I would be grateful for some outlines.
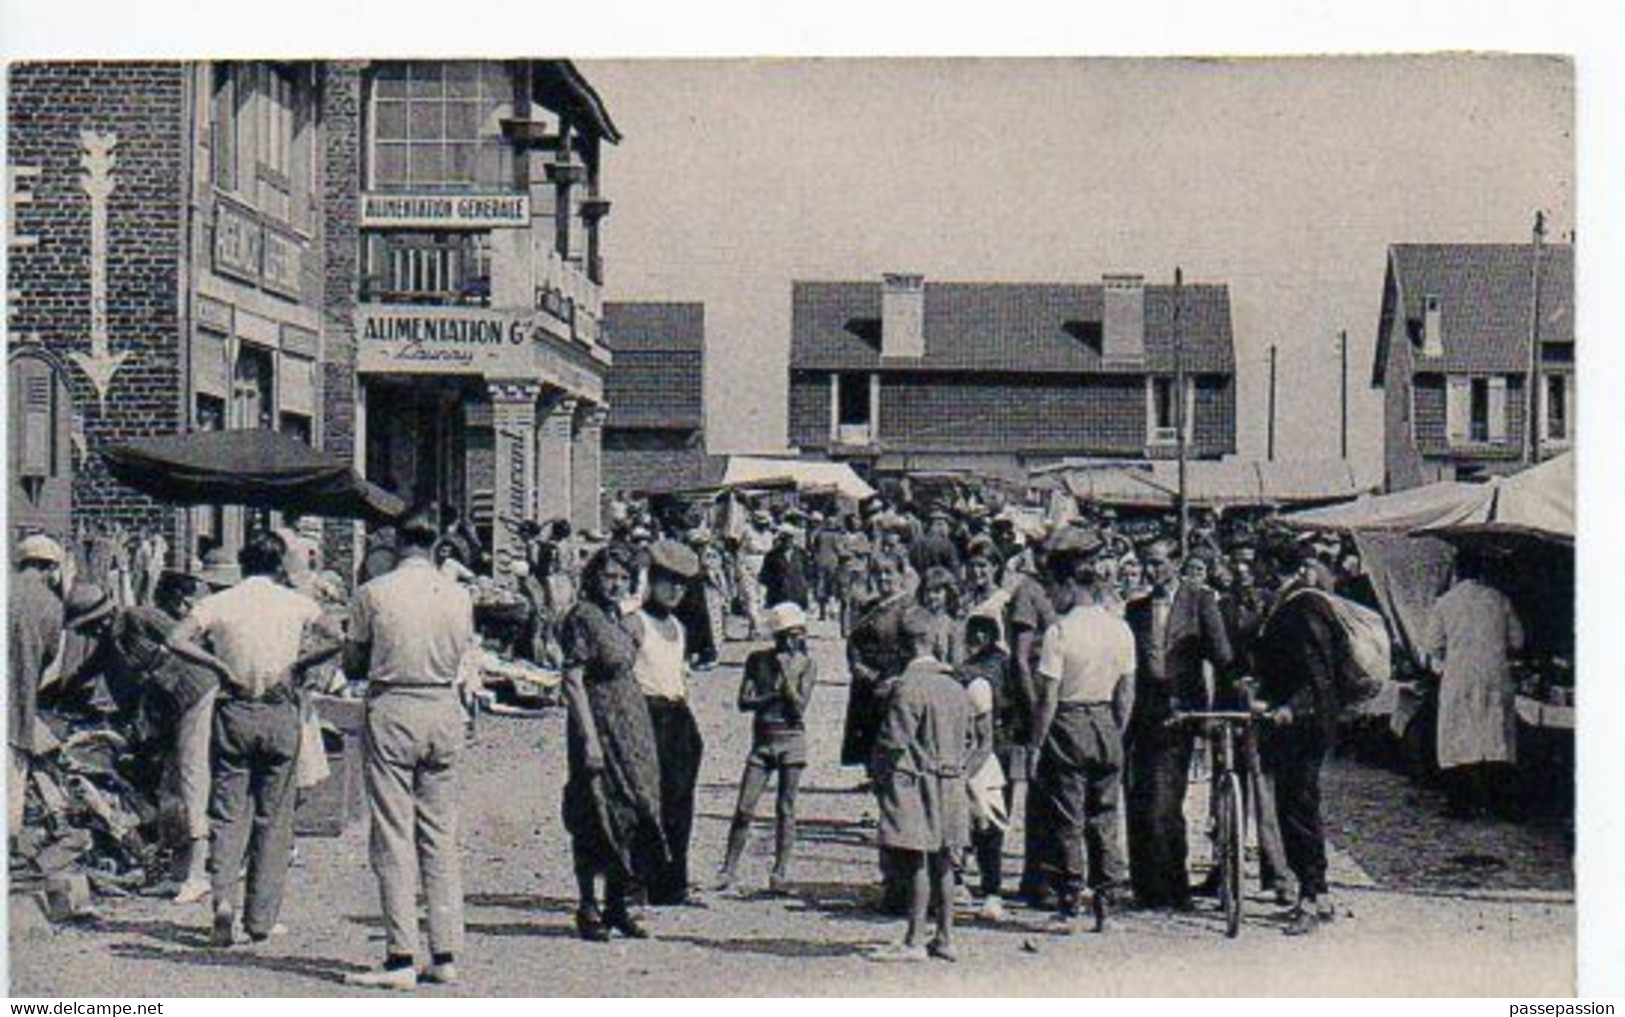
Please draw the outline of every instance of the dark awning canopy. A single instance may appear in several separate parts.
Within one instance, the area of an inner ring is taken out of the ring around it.
[[[235,505],[318,516],[386,521],[399,517],[406,509],[404,501],[363,479],[349,465],[284,433],[252,429],[203,432],[138,440],[104,450],[101,455],[111,474],[125,485],[161,501],[182,505],[214,504]]]

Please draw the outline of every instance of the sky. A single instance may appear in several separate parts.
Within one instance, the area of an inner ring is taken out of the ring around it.
[[[1435,56],[1223,61],[1186,59],[580,60],[626,138],[605,156],[607,299],[699,300],[707,306],[707,437],[713,451],[770,451],[784,448],[791,282],[798,279],[877,279],[886,271],[920,272],[930,281],[1097,282],[1105,272],[1136,272],[1166,283],[1181,266],[1187,281],[1229,284],[1237,346],[1239,454],[1262,457],[1267,443],[1268,347],[1278,345],[1277,457],[1286,460],[1339,455],[1339,331],[1349,332],[1350,448],[1362,477],[1381,480],[1381,393],[1369,385],[1388,244],[1437,241],[1527,242],[1536,209],[1547,211],[1550,240],[1569,239],[1574,221],[1574,83],[1571,63],[1544,57]]]

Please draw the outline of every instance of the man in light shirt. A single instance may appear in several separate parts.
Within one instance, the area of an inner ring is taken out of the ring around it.
[[[1037,761],[1030,794],[1044,803],[1040,813],[1051,818],[1059,850],[1057,878],[1058,920],[1068,922],[1075,916],[1085,881],[1090,884],[1096,931],[1103,931],[1111,889],[1123,882],[1123,867],[1118,848],[1117,809],[1124,756],[1123,737],[1132,710],[1136,664],[1134,637],[1127,624],[1105,607],[1103,584],[1093,561],[1101,543],[1091,534],[1050,552],[1047,565],[1063,599],[1073,606],[1045,631],[1037,673],[1037,697],[1031,746]]]
[[[211,757],[210,860],[215,945],[228,946],[235,942],[237,884],[247,854],[247,882],[241,922],[250,939],[259,943],[275,933],[291,857],[295,800],[295,764],[301,738],[295,683],[297,675],[339,652],[338,634],[315,602],[283,585],[285,545],[274,533],[253,535],[237,555],[244,580],[200,600],[168,635],[168,646],[177,656],[215,672],[221,685],[215,712]]]
[[[423,980],[446,985],[456,981],[455,960],[463,939],[463,898],[459,852],[456,766],[465,744],[465,701],[474,694],[478,679],[469,666],[475,638],[472,601],[464,586],[434,566],[433,555],[439,536],[431,514],[423,510],[412,515],[399,526],[401,558],[396,569],[363,585],[356,595],[345,659],[346,673],[369,681],[365,730],[366,784],[371,820],[370,861],[379,883],[387,954],[382,970],[350,976],[351,985],[406,990],[417,986],[418,893],[426,899],[430,963]]]

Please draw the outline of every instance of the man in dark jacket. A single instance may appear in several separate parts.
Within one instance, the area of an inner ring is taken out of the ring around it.
[[[773,548],[764,558],[759,577],[765,596],[765,605],[772,606],[784,603],[795,603],[805,611],[811,607],[808,561],[805,552],[798,546],[796,529],[786,526],[778,531]]]
[[[1154,587],[1151,593],[1127,604],[1124,616],[1136,640],[1137,674],[1134,715],[1129,732],[1127,787],[1127,817],[1130,870],[1135,896],[1142,906],[1187,910],[1191,903],[1187,867],[1188,844],[1184,808],[1193,743],[1189,729],[1171,727],[1166,723],[1176,712],[1204,709],[1210,701],[1204,675],[1204,663],[1223,674],[1233,657],[1217,595],[1198,579],[1196,569],[1186,582],[1180,579],[1175,548],[1162,542],[1150,548],[1145,555],[1146,572]]]
[[[1325,843],[1320,806],[1320,771],[1334,740],[1339,707],[1335,682],[1342,643],[1328,596],[1335,580],[1327,566],[1311,558],[1304,561],[1294,585],[1266,620],[1254,651],[1261,706],[1266,724],[1260,746],[1261,764],[1274,780],[1276,802],[1287,863],[1298,881],[1300,897],[1287,932],[1294,935],[1307,934],[1335,914],[1328,894]]]

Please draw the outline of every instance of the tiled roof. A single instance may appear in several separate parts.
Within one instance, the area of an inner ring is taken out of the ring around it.
[[[704,304],[697,303],[646,302],[605,303],[602,336],[615,357],[606,377],[606,398],[609,404],[608,427],[697,429],[703,427]]]
[[[703,351],[705,331],[704,304],[699,302],[667,302],[640,301],[636,302],[606,302],[603,307],[603,335],[605,344],[616,354],[632,349]]]
[[[1531,301],[1531,246],[1527,244],[1397,244],[1390,248],[1390,282],[1395,286],[1417,357],[1417,371],[1513,373],[1527,370]],[[1540,337],[1543,343],[1573,343],[1573,248],[1569,245],[1547,245],[1542,253]],[[1443,357],[1422,356],[1423,299],[1430,295],[1440,298]],[[1377,370],[1382,372],[1387,335],[1379,341]]]
[[[1098,284],[925,283],[923,358],[880,358],[881,282],[796,282],[793,287],[791,366],[794,370],[887,370],[1096,372],[1124,369],[1103,366],[1101,355],[1103,287]],[[1225,285],[1184,286],[1183,327],[1187,371],[1227,374],[1235,368],[1228,289]],[[1173,286],[1145,286],[1145,364],[1133,371],[1174,371]]]

